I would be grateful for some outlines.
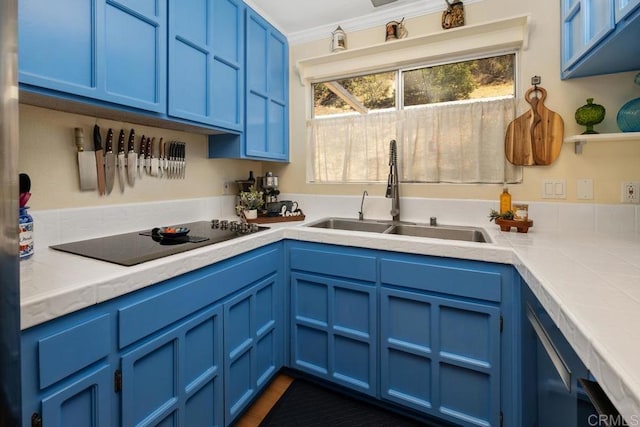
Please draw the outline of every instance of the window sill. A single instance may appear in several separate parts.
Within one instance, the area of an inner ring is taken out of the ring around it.
[[[523,15],[476,25],[465,26],[424,35],[386,42],[362,48],[352,49],[326,55],[300,60],[296,65],[302,86],[314,82],[321,81],[348,74],[352,75],[390,67],[402,67],[421,61],[431,61],[462,57],[480,53],[496,52],[501,50],[522,48],[526,50],[528,46],[528,32],[531,19],[529,15]]]

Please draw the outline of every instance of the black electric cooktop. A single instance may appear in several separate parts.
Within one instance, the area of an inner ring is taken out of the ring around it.
[[[257,226],[256,224],[242,224],[235,222],[212,220],[175,225],[175,227],[185,227],[191,230],[186,236],[171,238],[164,238],[151,230],[147,230],[79,241],[50,246],[53,249],[126,266],[130,266],[156,259],[243,236],[268,229],[268,227]]]

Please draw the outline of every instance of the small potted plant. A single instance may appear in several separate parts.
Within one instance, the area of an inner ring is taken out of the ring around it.
[[[236,211],[238,215],[243,215],[247,219],[253,219],[257,218],[257,210],[262,207],[264,203],[263,196],[263,192],[256,189],[255,186],[250,186],[248,191],[240,191],[238,199],[238,203],[236,206]]]

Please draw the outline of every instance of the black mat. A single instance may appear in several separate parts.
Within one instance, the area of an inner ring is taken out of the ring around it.
[[[340,426],[349,427],[418,427],[431,426],[378,407],[324,388],[315,385],[304,380],[296,379],[277,402],[259,426],[262,427],[336,427]]]

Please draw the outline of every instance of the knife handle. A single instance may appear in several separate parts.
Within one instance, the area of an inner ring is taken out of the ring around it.
[[[78,152],[84,152],[84,133],[82,128],[78,127],[74,128],[74,138],[76,147]]]
[[[118,143],[118,153],[124,153],[125,149],[125,134],[124,129],[121,129],[119,134]]]
[[[95,151],[99,151],[103,150],[102,143],[101,133],[100,128],[96,123],[94,126],[93,136],[94,146]]]
[[[132,128],[129,133],[128,146],[127,148],[128,152],[135,152],[134,142],[135,136],[135,132],[133,128]]]
[[[111,128],[109,128],[107,134],[107,139],[105,148],[105,152],[112,152],[113,150],[113,132]]]

